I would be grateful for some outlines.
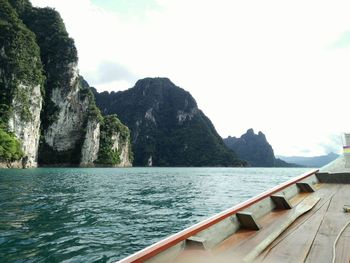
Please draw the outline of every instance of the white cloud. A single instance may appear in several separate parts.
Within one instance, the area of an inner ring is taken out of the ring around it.
[[[95,69],[93,73],[89,74],[87,74],[91,79],[93,83],[100,84],[106,84],[111,83],[115,81],[126,81],[133,82],[137,80],[136,76],[126,68],[118,63],[117,62],[109,61],[102,61],[98,66],[97,64],[97,69]]]
[[[70,35],[75,39],[79,54],[81,74],[98,89],[124,89],[133,85],[134,79],[150,76],[167,76],[176,84],[191,92],[200,106],[212,121],[222,136],[232,135],[239,136],[251,127],[264,132],[277,154],[296,155],[308,151],[310,155],[325,153],[324,141],[330,145],[334,144],[333,135],[350,129],[347,120],[348,116],[347,98],[350,82],[350,48],[329,48],[350,30],[350,22],[348,13],[350,1],[306,1],[254,0],[250,1],[208,0],[158,0],[160,8],[153,10],[148,8],[142,20],[128,19],[92,4],[87,0],[33,0],[33,4],[41,6],[49,5],[55,7],[63,17]],[[98,84],[99,65],[105,61],[113,61],[127,72],[132,73],[132,77],[111,78],[109,83]]]

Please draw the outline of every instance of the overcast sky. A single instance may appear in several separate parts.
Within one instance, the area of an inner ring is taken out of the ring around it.
[[[137,79],[148,77],[168,77],[177,85],[189,91],[195,98],[199,106],[212,121],[221,136],[241,136],[249,128],[265,133],[276,154],[313,156],[341,150],[341,133],[350,130],[349,118],[350,54],[350,1],[296,0],[292,1],[272,0],[99,0],[32,0],[33,5],[53,7],[61,13],[70,36],[74,38],[78,49],[80,74],[92,85],[100,91],[124,90],[133,86]]]

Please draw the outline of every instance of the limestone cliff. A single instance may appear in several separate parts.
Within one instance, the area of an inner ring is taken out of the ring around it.
[[[94,97],[88,85],[79,74],[77,66],[78,62],[77,52],[73,39],[69,37],[62,19],[57,11],[49,8],[34,8],[28,0],[0,0],[0,88],[1,93],[0,104],[0,162],[0,166],[18,166],[21,162],[26,167],[35,167],[38,159],[39,165],[52,166],[93,166],[98,158],[100,164],[109,164],[100,159],[99,154],[102,143],[101,128],[105,123],[99,111],[95,105]],[[108,153],[114,156],[118,153],[118,166],[129,166],[131,153],[128,135],[120,136],[120,129],[113,131],[110,140],[113,144],[112,151]]]
[[[80,166],[86,167],[93,166],[98,156],[99,146],[100,148],[100,122],[99,122],[95,120],[89,120],[87,125],[86,132],[81,154]]]
[[[79,75],[77,67],[78,58],[76,48],[73,40],[69,37],[59,13],[52,9],[46,8],[33,8],[22,17],[29,27],[36,34],[41,51],[41,57],[47,77],[45,85],[46,96],[42,116],[43,123],[42,128],[42,138],[39,150],[39,163],[43,165],[68,165],[93,166],[98,157],[98,153],[100,149],[100,124],[103,119],[96,108],[93,95],[90,91],[88,85]],[[116,137],[113,143],[120,143]],[[123,160],[123,162],[127,163],[129,160]],[[122,155],[117,157],[122,159]]]
[[[105,116],[101,126],[100,143],[100,147],[98,153],[98,158],[94,163],[100,166],[110,166],[119,167],[132,166],[132,155],[130,141],[130,133],[128,128],[120,122],[116,115],[108,115],[110,116]]]
[[[86,119],[89,102],[85,97],[80,96],[81,88],[77,66],[77,52],[73,40],[69,37],[62,20],[60,16],[55,10],[47,8],[31,8],[24,12],[21,17],[26,25],[35,33],[41,52],[41,60],[43,64],[46,76],[44,106],[41,114],[42,122],[42,131],[39,152],[39,163],[43,165],[75,165],[79,164],[81,154],[80,152],[84,135],[84,126]]]
[[[42,71],[42,65],[40,61],[39,48],[35,41],[35,35],[24,25],[11,5],[5,0],[0,0],[0,108],[0,128],[2,131],[0,141],[0,166],[5,167],[37,167],[38,149],[40,130],[40,114],[42,106],[42,89],[44,77]],[[17,143],[20,147],[15,147]]]
[[[34,86],[28,86],[21,84],[17,87],[28,98],[28,111],[30,115],[29,119],[24,118],[21,114],[24,106],[23,103],[24,102],[19,96],[15,96],[12,103],[13,107],[13,110],[10,116],[8,124],[9,130],[15,134],[17,138],[21,141],[22,149],[24,153],[22,160],[22,164],[23,168],[32,167],[37,167],[38,150],[40,131],[40,113],[42,105],[42,100],[40,88],[40,85]]]
[[[226,147],[211,122],[197,106],[197,103],[190,93],[173,84],[168,78],[147,78],[138,81],[133,88],[123,91],[115,93],[110,93],[106,92],[100,93],[95,92],[96,102],[98,106],[104,114],[117,114],[120,119],[131,129],[133,150],[135,158],[134,165],[141,166],[244,166],[246,163],[236,158],[235,154]]]
[[[258,167],[292,167],[293,165],[285,162],[275,157],[273,148],[272,147],[267,140],[265,135],[261,131],[257,134],[255,134],[253,129],[248,129],[246,133],[239,138],[228,136],[230,137],[223,139],[226,146],[238,154],[239,157],[247,161],[251,166]]]

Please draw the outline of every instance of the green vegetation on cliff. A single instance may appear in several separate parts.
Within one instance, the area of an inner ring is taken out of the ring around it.
[[[0,89],[0,125],[6,128],[10,115],[14,110],[19,113],[23,121],[30,121],[31,115],[29,108],[31,101],[29,88],[23,88],[23,86],[42,86],[44,79],[43,71],[40,56],[39,48],[35,40],[35,36],[22,22],[18,17],[17,14],[7,0],[0,0]],[[16,109],[13,109],[13,100],[21,102]]]
[[[6,0],[0,0],[0,161],[12,162],[21,159],[24,154],[21,147],[21,144],[14,134],[9,129],[9,119],[15,114],[19,117],[21,122],[25,123],[32,120],[32,114],[29,108],[33,102],[31,96],[33,87],[38,86],[42,87],[44,81],[43,68],[41,63],[39,47],[36,43],[35,36],[21,21],[12,5]]]
[[[26,12],[33,7],[29,0],[8,0],[9,4],[10,3],[17,13],[17,14],[21,16],[24,12]]]
[[[0,128],[0,162],[7,161],[5,162],[10,162],[18,160],[22,158],[23,156],[23,152],[21,149],[21,145],[20,143],[12,133],[8,133],[4,131],[4,130]]]
[[[28,28],[35,33],[38,44],[40,48],[41,60],[43,64],[46,77],[45,86],[45,93],[41,119],[43,128],[46,128],[57,119],[57,106],[51,101],[52,90],[56,88],[62,89],[71,87],[69,82],[73,73],[70,69],[70,67],[75,66],[78,59],[76,50],[73,39],[69,37],[62,19],[59,13],[53,9],[49,8],[31,8],[22,13],[21,18]]]
[[[80,88],[80,96],[81,100],[85,100],[87,98],[89,102],[88,111],[88,119],[98,120],[96,121],[101,122],[102,122],[103,118],[100,111],[96,105],[95,98],[93,93],[89,85],[82,76],[79,76]]]
[[[105,116],[101,124],[100,141],[100,146],[98,154],[98,158],[94,163],[101,165],[106,165],[115,166],[119,164],[121,160],[120,161],[121,150],[120,152],[121,145],[119,145],[119,151],[115,145],[116,141],[116,136],[119,136],[119,142],[124,142],[129,144],[130,137],[130,133],[128,128],[120,122],[116,115],[108,115],[110,116]]]
[[[98,93],[95,90],[96,104],[101,110],[103,114],[117,114],[123,122],[130,128],[132,136],[132,143],[134,155],[134,165],[141,166],[148,165],[150,159],[153,166],[240,166],[246,163],[236,158],[235,154],[226,147],[209,119],[198,109],[195,101],[189,93],[173,84],[169,79],[163,78],[147,78],[138,81],[134,87],[126,91],[107,93],[108,92]]]
[[[38,161],[40,165],[79,165],[82,156],[88,156],[90,151],[84,151],[83,146],[86,141],[88,145],[99,145],[88,126],[89,122],[96,128],[98,123],[103,122],[102,127],[106,133],[118,123],[117,131],[121,133],[121,137],[127,137],[128,143],[130,135],[126,127],[126,132],[119,120],[109,119],[104,120],[95,103],[94,95],[86,81],[81,77],[77,75],[77,64],[78,60],[77,51],[72,38],[70,38],[60,14],[52,8],[34,8],[28,0],[0,0],[0,114],[1,142],[7,144],[2,149],[21,145],[25,148],[24,138],[31,136],[38,136],[38,126],[41,132],[40,139]],[[114,151],[108,151],[108,143],[117,143],[111,138],[103,137],[101,154],[107,159],[99,158],[100,163],[110,163],[114,165],[120,162]],[[8,160],[21,157],[21,152],[10,151],[10,156],[0,158]],[[27,134],[23,135],[17,142],[14,134],[22,134],[23,127],[28,128]],[[24,123],[36,120],[32,124],[36,130],[32,130]],[[33,145],[33,160],[36,164],[36,154],[37,146]],[[38,116],[41,106],[41,98],[43,104],[39,123]],[[37,109],[36,113],[32,115],[33,109]],[[12,134],[9,128],[16,130]],[[42,90],[39,95],[38,86]]]

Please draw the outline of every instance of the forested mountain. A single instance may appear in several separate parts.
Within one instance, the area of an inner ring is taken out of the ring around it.
[[[229,137],[224,139],[224,143],[239,156],[239,158],[246,160],[251,166],[258,167],[285,167],[298,166],[296,165],[290,164],[282,160],[275,158],[274,152],[272,146],[268,142],[265,136],[262,132],[255,134],[253,129],[249,129],[248,131],[239,138],[229,136]]]
[[[134,165],[141,166],[147,165],[162,166],[240,166],[245,165],[245,162],[239,160],[235,154],[226,147],[211,122],[197,106],[197,104],[193,97],[186,91],[176,86],[168,78],[145,78],[137,82],[134,87],[125,91],[113,92],[110,93],[106,92],[99,93],[95,90],[96,103],[103,114],[117,114],[120,119],[124,123],[130,128],[132,137],[132,144],[134,155]]]

